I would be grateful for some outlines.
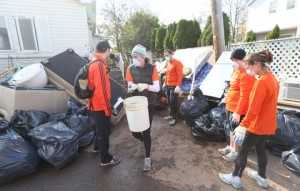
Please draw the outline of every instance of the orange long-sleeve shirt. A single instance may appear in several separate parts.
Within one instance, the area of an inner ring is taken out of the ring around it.
[[[166,73],[165,84],[169,86],[180,86],[182,81],[182,70],[183,66],[181,62],[175,59],[173,59],[167,63],[166,68]]]
[[[275,76],[271,72],[267,72],[255,81],[253,88],[250,94],[249,104],[249,108],[246,115],[240,124],[241,126],[246,127],[249,132],[260,135],[265,135],[274,134],[276,129],[276,118],[277,102],[279,91],[279,84]]]
[[[99,55],[95,54],[95,58],[101,60],[102,62],[98,61],[94,62],[89,66],[88,81],[89,88],[94,91],[93,95],[89,100],[88,104],[88,108],[93,111],[99,111],[103,110],[104,111],[106,116],[111,116],[112,113],[110,99],[111,101],[111,92],[110,85],[109,76],[106,70],[106,59]]]
[[[234,71],[231,76],[230,86],[227,92],[226,103],[226,109],[234,113],[236,113],[240,115],[245,115],[247,111],[248,107],[249,100],[249,96],[255,81],[255,77],[247,74],[246,70],[247,69],[243,68],[240,70],[234,70]]]

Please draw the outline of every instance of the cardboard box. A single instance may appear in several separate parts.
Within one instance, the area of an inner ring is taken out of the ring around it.
[[[40,89],[29,89],[12,87],[0,85],[0,114],[3,115],[5,119],[9,121],[13,115],[15,110],[38,110],[46,112],[50,114],[53,113],[62,113],[66,111],[68,104],[69,97],[65,90],[59,89],[46,88]]]

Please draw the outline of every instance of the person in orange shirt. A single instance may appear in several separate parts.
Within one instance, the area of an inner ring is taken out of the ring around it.
[[[95,121],[96,125],[96,140],[98,148],[100,148],[100,165],[103,166],[119,164],[120,160],[109,153],[109,138],[111,126],[110,119],[112,113],[110,101],[111,97],[110,85],[109,76],[107,70],[107,64],[106,60],[110,57],[110,46],[107,40],[100,40],[96,47],[96,52],[92,61],[95,61],[90,64],[88,74],[88,83],[89,89],[94,91],[92,96],[88,102],[88,108],[91,112]]]
[[[166,94],[168,102],[170,106],[170,111],[169,116],[168,116],[163,119],[171,121],[168,123],[171,125],[175,125],[177,121],[177,102],[178,96],[181,92],[181,88],[180,88],[182,81],[182,70],[183,66],[181,62],[173,58],[173,51],[167,49],[164,51],[164,55],[167,62],[166,67],[166,74],[165,81],[163,86],[166,90]]]
[[[245,49],[235,49],[232,53],[230,58],[233,62],[232,66],[233,66],[234,70],[231,76],[230,86],[227,92],[227,96],[225,97],[226,109],[226,116],[229,123],[230,129],[230,145],[228,145],[222,149],[218,149],[219,152],[224,155],[226,155],[222,157],[227,161],[235,161],[237,157],[238,148],[238,144],[233,141],[232,133],[237,126],[238,126],[240,122],[244,117],[248,109],[249,95],[255,80],[255,76],[250,76],[252,75],[247,74],[246,70],[243,64],[243,60],[246,55]]]
[[[241,145],[240,151],[238,155],[233,173],[226,174],[220,173],[219,174],[220,179],[225,183],[230,184],[236,188],[241,188],[241,177],[247,163],[247,156],[250,149],[255,146],[256,156],[257,154],[258,171],[248,171],[248,176],[254,180],[263,188],[268,188],[268,184],[266,176],[267,157],[265,151],[265,145],[268,136],[274,134],[276,129],[276,118],[277,102],[279,91],[279,84],[275,76],[270,70],[268,66],[273,60],[273,56],[271,52],[267,50],[254,53],[247,56],[244,61],[247,71],[251,75],[258,75],[259,77],[255,82],[249,98],[249,108],[244,118],[240,124],[235,130],[233,134],[233,140]]]
[[[159,83],[159,76],[156,67],[150,63],[150,59],[147,56],[146,49],[144,46],[137,44],[133,49],[131,54],[132,56],[132,63],[127,69],[126,75],[126,79],[128,86],[128,90],[129,96],[143,96],[147,97],[148,102],[148,106],[150,126],[148,129],[142,132],[132,132],[132,135],[137,139],[144,143],[145,151],[145,157],[144,162],[143,171],[151,171],[151,159],[150,155],[151,147],[151,134],[150,136],[151,129],[151,125],[153,117],[154,109],[154,92],[159,92],[160,88]]]

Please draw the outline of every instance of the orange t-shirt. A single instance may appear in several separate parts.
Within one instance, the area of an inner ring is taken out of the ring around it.
[[[158,72],[155,66],[153,69],[152,77],[152,81],[156,81],[160,79],[159,78]],[[130,81],[133,82],[133,78],[130,71],[130,67],[128,67],[126,73],[126,81]]]
[[[275,76],[271,72],[267,72],[255,81],[253,88],[250,94],[249,103],[249,107],[245,117],[240,124],[242,126],[246,128],[249,132],[260,135],[267,135],[274,134],[277,126],[276,112],[277,110],[277,103],[279,91],[279,84]]]
[[[182,82],[182,70],[183,66],[181,62],[175,59],[173,59],[167,63],[166,68],[166,73],[165,84],[169,86],[180,86]]]
[[[226,108],[227,110],[240,115],[245,115],[247,111],[248,107],[249,99],[249,95],[252,89],[253,85],[255,81],[255,77],[247,74],[246,70],[247,69],[243,68],[240,70],[234,70],[234,71],[231,76],[231,80],[229,90],[227,91],[226,102]]]
[[[103,61],[103,63],[99,61],[94,62],[89,66],[88,81],[88,85],[91,90],[94,90],[93,96],[89,99],[88,106],[89,109],[93,111],[99,111],[104,110],[106,116],[111,116],[112,112],[111,111],[111,102],[110,104],[111,96],[111,92],[110,85],[109,76],[106,70],[106,59],[99,55],[95,54],[95,58]]]

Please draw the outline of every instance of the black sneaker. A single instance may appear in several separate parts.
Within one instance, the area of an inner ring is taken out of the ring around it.
[[[100,147],[99,149],[98,145],[94,144],[93,153],[99,153],[100,151]]]
[[[175,125],[177,121],[175,120],[177,119],[171,119],[169,123],[169,125]]]
[[[110,162],[106,163],[104,163],[100,162],[101,167],[102,166],[115,165],[121,162],[120,161],[118,158],[113,157],[113,158]]]
[[[172,118],[172,116],[171,116],[164,117],[165,120],[170,121]]]

